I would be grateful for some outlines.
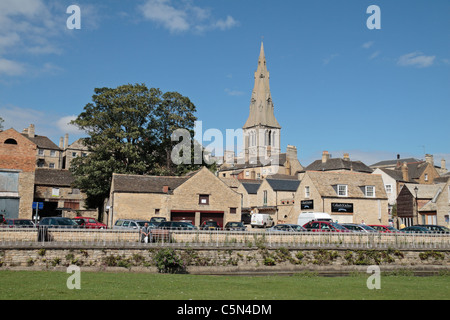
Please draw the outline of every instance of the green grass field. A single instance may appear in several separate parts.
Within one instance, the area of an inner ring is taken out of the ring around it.
[[[0,300],[74,300],[78,299],[89,300],[124,300],[128,299],[147,300],[299,300],[323,300],[346,299],[367,300],[381,299],[394,300],[413,299],[428,300],[448,300],[450,296],[450,276],[415,277],[411,276],[381,276],[381,289],[369,290],[366,284],[369,275],[358,275],[343,277],[322,277],[307,275],[253,277],[235,276],[211,276],[123,273],[103,273],[81,272],[81,290],[69,290],[66,283],[71,274],[59,272],[0,271]]]

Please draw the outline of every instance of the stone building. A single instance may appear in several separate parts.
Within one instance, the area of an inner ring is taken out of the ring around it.
[[[398,223],[407,226],[419,224],[437,224],[446,225],[449,223],[445,221],[445,216],[449,214],[448,207],[448,182],[431,185],[419,184],[405,184],[400,191],[397,200],[397,209]],[[438,213],[438,208],[440,209]]]
[[[241,195],[234,191],[205,167],[191,175],[179,177],[148,176],[113,174],[109,201],[108,222],[109,227],[119,219],[134,219],[149,220],[153,217],[162,217],[174,221],[189,221],[198,226],[206,220],[212,219],[218,222],[221,227],[230,221],[241,221]]]
[[[256,201],[258,205],[254,209],[254,213],[266,213],[271,215],[275,223],[285,223],[291,210],[295,203],[295,197],[300,181],[296,179],[273,179],[268,176],[261,184],[257,192],[257,199]]]
[[[294,203],[292,208],[288,215],[287,220],[292,223],[296,223],[300,212],[324,212],[330,214],[334,221],[341,223],[360,223],[363,221],[367,224],[388,224],[388,199],[386,194],[381,176],[372,174],[352,172],[323,172],[307,171],[303,176],[294,198]]]
[[[0,132],[0,213],[7,218],[19,218],[32,219],[32,209],[36,161],[37,145],[25,137],[14,129],[10,129]]]
[[[35,127],[32,123],[28,128],[26,128],[22,131],[22,135],[28,139],[35,144],[36,144],[37,148],[35,156],[36,160],[35,164],[37,168],[62,169],[62,150],[46,136],[36,135],[35,132]]]
[[[425,156],[425,161],[413,158],[401,159],[399,154],[396,160],[388,160],[379,162],[370,166],[374,170],[378,168],[386,170],[393,170],[402,175],[402,180],[407,181],[411,183],[428,184],[433,184],[435,179],[439,178],[442,173],[446,171],[445,164],[445,160],[441,161],[443,167],[439,168],[434,165],[434,159],[433,155],[427,154]]]
[[[257,69],[254,75],[254,86],[251,98],[249,116],[243,127],[243,153],[235,156],[233,152],[224,151],[224,160],[218,171],[218,175],[225,178],[234,177],[241,179],[263,179],[268,176],[275,174],[284,174],[293,175],[302,168],[297,156],[297,147],[289,145],[286,150],[286,153],[281,153],[281,127],[276,118],[274,112],[274,105],[271,94],[269,81],[270,75],[267,66],[263,43],[261,46]]]
[[[96,211],[85,210],[85,203],[86,195],[72,186],[74,179],[70,171],[66,170],[43,169],[39,168],[35,170],[35,181],[34,202],[42,202],[44,205],[42,210],[38,211],[39,216],[41,219],[44,217],[60,216],[72,218],[79,215],[82,216],[86,216],[95,217]]]

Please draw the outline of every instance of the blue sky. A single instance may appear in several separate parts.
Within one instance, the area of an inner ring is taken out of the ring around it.
[[[380,160],[394,159],[398,155],[423,159],[426,153],[433,154],[437,166],[444,157],[450,167],[450,136],[449,132],[450,106],[450,2],[446,0],[389,1],[385,0],[238,0],[124,0],[92,1],[0,0],[0,117],[5,119],[4,128],[14,127],[18,132],[34,122],[37,134],[49,136],[55,143],[68,131],[71,142],[83,135],[66,124],[90,102],[95,88],[140,83],[166,91],[176,91],[190,98],[197,107],[197,116],[204,130],[212,128],[221,130],[241,128],[247,119],[261,41],[263,36],[276,117],[282,128],[281,142],[283,151],[288,144],[297,146],[299,161],[306,166],[319,157],[325,149],[337,158],[347,151],[353,160],[360,160],[369,165]],[[67,7],[74,4],[81,8],[81,29],[68,30],[66,22],[70,15],[66,13]],[[370,5],[377,5],[381,11],[381,29],[368,29],[366,23],[370,16],[366,11]]]

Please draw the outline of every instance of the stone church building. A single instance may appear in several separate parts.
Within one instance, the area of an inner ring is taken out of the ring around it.
[[[241,179],[263,179],[268,176],[275,174],[295,175],[297,171],[303,170],[297,156],[297,147],[288,145],[286,153],[281,153],[281,127],[275,116],[274,107],[269,84],[270,76],[267,66],[263,43],[262,42],[261,46],[257,69],[254,75],[254,87],[250,103],[250,111],[249,116],[243,127],[243,153],[235,157],[228,157],[226,151],[224,162],[219,169],[218,173],[219,177],[224,178],[234,177]]]

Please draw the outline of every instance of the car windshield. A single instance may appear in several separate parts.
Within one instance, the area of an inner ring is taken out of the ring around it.
[[[243,226],[242,222],[231,222],[227,225],[230,227],[243,227]]]
[[[145,221],[137,221],[135,222],[139,225],[137,226],[144,227],[145,225],[145,223],[151,224],[149,222]]]
[[[304,228],[299,225],[292,225],[291,227],[295,230],[293,231],[299,232],[304,231]]]
[[[330,222],[328,223],[336,229],[341,230],[347,230],[346,228],[338,224],[333,222]]]
[[[365,225],[360,225],[360,227],[366,230],[373,231],[375,231],[375,229],[369,226]]]
[[[217,222],[215,221],[207,221],[203,224],[210,226],[217,226]]]

